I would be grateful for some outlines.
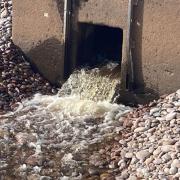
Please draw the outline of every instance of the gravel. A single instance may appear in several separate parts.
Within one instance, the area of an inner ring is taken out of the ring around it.
[[[1,0],[0,4],[1,8],[0,21],[0,52],[4,52],[5,50],[9,48],[11,43],[10,42],[12,35],[12,0]]]
[[[16,103],[20,102],[24,99],[30,97],[34,94],[40,92],[38,93],[47,94],[52,94],[56,92],[56,88],[53,88],[51,84],[40,75],[39,73],[35,72],[29,63],[25,58],[20,50],[18,49],[11,43],[10,49],[5,50],[1,55],[0,53],[0,68],[1,72],[0,91],[0,113],[14,109],[16,107]]]
[[[45,176],[55,179],[61,177],[61,178],[80,179],[133,179],[180,179],[180,135],[179,131],[180,125],[180,107],[178,102],[180,101],[180,89],[174,93],[163,97],[158,100],[144,106],[140,106],[127,114],[122,116],[113,116],[121,118],[113,120],[115,124],[109,124],[104,117],[97,119],[95,118],[89,119],[83,115],[82,117],[78,116],[74,119],[67,117],[67,113],[63,118],[56,121],[57,116],[63,116],[57,111],[53,111],[48,113],[41,108],[38,115],[37,110],[38,106],[28,109],[24,103],[24,110],[19,111],[15,116],[3,116],[7,118],[1,120],[3,125],[0,133],[3,150],[2,153],[4,158],[2,168],[5,174],[9,174],[8,167],[11,166],[11,174],[14,173],[16,178],[29,177],[36,174],[40,177]],[[62,123],[69,122],[68,128],[71,124],[73,131],[77,127],[81,129],[78,133],[71,132],[71,128],[62,135],[67,135],[63,141],[56,137],[61,137],[62,131],[67,125],[60,126],[57,124]],[[82,129],[96,125],[104,129],[102,136],[106,138],[102,138],[95,142],[96,137],[100,137],[97,132],[102,132],[101,129],[87,132]],[[109,126],[119,129],[113,136],[109,131]],[[154,110],[155,108],[158,109],[159,117]],[[78,148],[78,151],[73,151],[73,147]],[[83,142],[87,139],[90,144]],[[100,125],[105,121],[107,125]],[[16,163],[17,159],[22,163]],[[75,144],[79,141],[81,145]],[[23,111],[28,111],[24,115]],[[65,122],[65,117],[69,119]],[[169,116],[173,113],[175,116]],[[168,110],[167,106],[171,107]],[[30,100],[29,104],[32,104]],[[88,134],[88,136],[83,135]]]
[[[12,42],[11,38],[12,34],[12,0],[1,0],[0,4],[1,8],[0,23],[0,71],[1,75],[0,80],[0,114],[4,113],[15,108],[18,113],[10,115],[11,114],[0,115],[0,179],[57,179],[62,176],[62,171],[65,175],[62,179],[69,179],[68,176],[72,179],[78,179],[123,180],[127,179],[131,180],[144,179],[154,180],[155,179],[180,179],[180,89],[174,93],[163,97],[145,106],[140,106],[132,112],[125,116],[119,118],[116,123],[111,126],[111,131],[113,127],[119,128],[118,134],[106,140],[88,147],[88,150],[78,153],[74,153],[72,159],[72,152],[62,148],[59,143],[60,137],[57,130],[60,128],[56,120],[48,121],[54,115],[60,114],[46,113],[42,108],[39,114],[35,113],[37,107],[28,108],[21,111],[22,107],[20,102],[38,92],[45,94],[53,94],[57,90],[49,84],[39,73],[35,72],[22,53]],[[94,126],[92,119],[87,119],[88,126]],[[96,119],[101,125],[103,118]],[[76,170],[71,166],[77,162]],[[78,127],[78,122],[70,124]],[[108,133],[108,125],[103,132]],[[70,134],[66,128],[64,130],[66,134]],[[82,121],[80,117],[79,122]],[[93,130],[91,134],[93,137]]]
[[[120,179],[137,179],[141,178],[146,179],[180,179],[180,135],[179,131],[180,125],[180,108],[179,104],[180,100],[180,89],[174,93],[160,99],[156,102],[150,103],[149,107],[141,107],[129,114],[130,115],[129,119],[132,123],[131,133],[127,134],[125,138],[117,143],[115,148],[110,148],[106,155],[109,154],[111,159],[109,163],[111,164],[116,163],[118,164],[117,170],[122,172],[116,176]],[[151,107],[152,104],[157,104],[153,107]],[[116,159],[114,158],[114,154],[116,154]]]

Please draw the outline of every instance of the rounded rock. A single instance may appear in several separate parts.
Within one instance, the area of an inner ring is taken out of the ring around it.
[[[171,165],[171,167],[173,167],[180,168],[180,160],[178,159],[174,159]]]
[[[166,115],[166,121],[169,121],[175,118],[177,113],[176,112],[172,112]]]
[[[177,173],[178,172],[178,168],[176,167],[171,167],[169,171],[170,174],[173,175]]]
[[[148,158],[151,154],[148,150],[142,150],[136,153],[137,160],[138,159],[140,160],[143,161]]]

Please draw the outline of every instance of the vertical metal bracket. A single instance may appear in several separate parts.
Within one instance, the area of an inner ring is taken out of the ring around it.
[[[68,75],[69,69],[69,64],[67,63],[69,60],[69,45],[71,26],[71,18],[72,6],[71,8],[72,4],[72,0],[64,0],[64,76],[65,80]]]
[[[132,30],[133,16],[134,2],[136,1],[132,0],[129,0],[128,9],[128,22],[127,39],[126,56],[128,64],[128,69],[127,67],[128,73],[127,71],[128,79],[128,89],[130,89],[131,91],[134,81],[134,67],[132,53]]]

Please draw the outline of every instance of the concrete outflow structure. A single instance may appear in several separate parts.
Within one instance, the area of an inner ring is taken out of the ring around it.
[[[76,68],[88,64],[97,65],[103,58],[121,62],[121,71],[122,82],[126,82],[126,79],[132,81],[133,88],[143,88],[159,94],[169,93],[173,92],[180,87],[180,33],[179,29],[180,25],[180,0],[137,0],[83,0],[27,0],[13,0],[13,42],[22,49],[35,67],[52,83],[57,84],[70,74]]]

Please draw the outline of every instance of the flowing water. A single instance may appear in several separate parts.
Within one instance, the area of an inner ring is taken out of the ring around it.
[[[95,68],[90,70],[86,69],[82,69],[73,73],[65,84],[64,84],[59,92],[60,96],[65,96],[69,95],[74,96],[72,95],[79,96],[81,100],[82,99],[86,99],[96,101],[96,102],[101,101],[105,101],[112,102],[115,97],[116,91],[120,84],[120,70],[117,63],[108,63],[108,64],[100,68]]]
[[[36,142],[29,142],[29,146],[33,146],[36,150],[36,154],[40,154],[46,150],[43,149],[57,149],[61,156],[61,168],[64,169],[62,176],[71,176],[74,170],[82,167],[83,158],[79,160],[75,159],[77,154],[82,154],[89,149],[90,146],[102,142],[106,139],[121,131],[123,128],[118,120],[127,113],[131,111],[131,108],[113,103],[111,103],[118,85],[120,83],[119,78],[114,78],[112,74],[106,72],[112,72],[118,65],[110,63],[105,67],[107,68],[87,70],[83,69],[79,71],[74,72],[60,90],[58,94],[53,96],[37,94],[30,100],[26,100],[19,105],[15,112],[6,114],[0,124],[0,128],[9,128],[15,132],[21,132],[36,136]]]

